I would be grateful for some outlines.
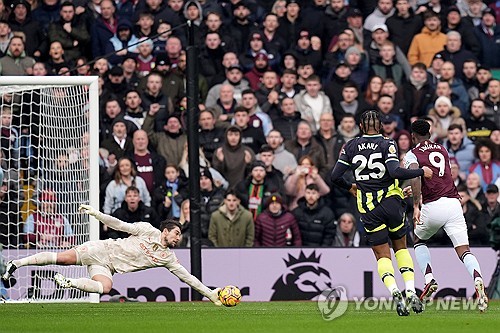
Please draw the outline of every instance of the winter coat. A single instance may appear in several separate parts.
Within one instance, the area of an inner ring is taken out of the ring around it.
[[[359,247],[360,239],[360,235],[356,228],[354,227],[348,235],[344,234],[338,227],[336,230],[335,239],[334,237],[333,246],[336,247]]]
[[[223,204],[224,200],[224,192],[221,188],[214,187],[211,192],[201,191],[201,202],[200,206],[201,226],[201,238],[208,239],[210,221],[212,213],[216,211]]]
[[[482,24],[475,27],[474,32],[481,46],[481,52],[479,58],[481,64],[490,68],[495,68],[500,67],[500,26],[496,25],[493,32],[492,37],[485,33],[485,28]]]
[[[447,138],[448,128],[444,128],[440,119],[441,119],[434,108],[429,111],[428,116],[433,119],[432,133],[436,136],[441,140]],[[465,120],[461,116],[461,112],[457,107],[453,106],[450,111],[449,116],[451,119],[449,125],[453,124],[457,124],[461,125],[465,135],[466,131]]]
[[[485,106],[486,108],[485,113],[485,117],[495,123],[497,127],[500,127],[500,102],[492,102],[488,96],[485,99]]]
[[[125,42],[121,41],[116,34],[110,38],[109,42],[105,45],[105,53],[110,54],[116,51],[118,51],[126,47],[127,47],[127,56],[137,56],[137,53],[134,53],[137,48],[137,44],[139,40],[135,35],[131,34],[130,39]],[[121,56],[115,53],[109,57],[109,62],[114,65],[118,65],[122,63],[125,58],[125,55]],[[130,26],[131,31],[133,26]]]
[[[329,4],[323,9],[323,13],[317,15],[313,17],[304,17],[305,24],[310,21],[314,21],[318,25],[322,26],[322,44],[325,50],[329,46],[334,36],[338,36],[339,33],[348,27],[347,19],[349,12],[347,5],[338,12],[335,12]]]
[[[457,150],[453,150],[448,140],[445,140],[443,144],[448,151],[450,157],[454,157],[456,158],[460,168],[460,173],[467,174],[470,167],[475,161],[474,152],[475,146],[473,142],[465,136],[462,141],[461,145]],[[466,133],[464,131],[464,136]]]
[[[487,223],[489,220],[487,214],[482,211],[481,205],[476,199],[472,199],[465,203],[466,207],[466,211],[464,214],[467,226],[467,232],[469,239],[469,244],[472,246],[489,246],[489,232],[487,228]]]
[[[72,31],[69,33],[63,28],[64,22],[55,22],[50,24],[48,28],[48,38],[49,42],[58,41],[61,43],[64,50],[64,57],[70,61],[74,61],[78,57],[84,54],[85,50],[88,48],[90,41],[90,34],[85,25],[84,22],[79,22],[75,19],[71,24]],[[76,40],[78,45],[73,45]]]
[[[257,69],[254,65],[250,69],[244,76],[248,81],[250,85],[250,88],[255,91],[259,89],[259,86],[263,77],[265,72],[268,69],[261,70]]]
[[[28,75],[27,70],[32,68],[36,61],[31,57],[27,56],[24,51],[18,58],[14,58],[10,50],[8,50],[5,56],[0,59],[0,75],[5,76],[24,76]]]
[[[174,107],[171,99],[165,94],[161,91],[155,96],[151,95],[144,87],[141,97],[142,102],[141,105],[145,111],[149,111],[151,105],[157,103],[160,105],[160,109],[154,117],[154,131],[158,132],[162,132],[164,130],[164,126],[167,122],[167,118],[174,112]],[[141,88],[142,82],[145,82],[145,80],[141,80],[141,82],[139,86],[139,90],[143,90]],[[144,126],[143,124],[143,129],[145,129]]]
[[[227,209],[225,205],[223,205],[213,213],[210,220],[209,233],[209,240],[213,243],[215,247],[252,247],[254,242],[254,224],[251,213],[240,205],[237,210],[233,219],[230,219],[227,213]]]
[[[456,76],[462,79],[464,76],[462,71],[464,62],[472,59],[478,61],[475,55],[470,51],[463,48],[463,47],[459,50],[455,52],[449,51],[445,45],[445,49],[439,53],[444,61],[449,61],[453,63],[455,67]]]
[[[165,131],[161,132],[155,132],[153,127],[155,118],[149,115],[149,112],[145,120],[143,125],[143,129],[147,132],[149,137],[150,143],[156,150],[159,154],[165,158],[168,164],[173,164],[177,165],[181,162],[183,151],[184,153],[184,147],[187,141],[187,136],[181,132],[177,134],[169,133]]]
[[[52,23],[59,22],[60,18],[60,6],[59,2],[54,5],[48,5],[42,1],[41,1],[39,6],[35,9],[34,9],[32,13],[32,17],[39,23],[44,33],[47,33],[49,25]]]
[[[122,221],[129,223],[143,222],[147,222],[159,229],[160,223],[161,222],[157,214],[154,209],[145,205],[141,202],[139,202],[139,206],[137,210],[132,212],[128,207],[127,203],[124,201],[121,206],[121,207],[114,211],[112,215]],[[125,238],[129,236],[128,233],[108,228],[108,234],[109,238]]]
[[[188,179],[182,174],[178,178],[178,183],[177,194],[173,193],[172,187],[168,186],[166,179],[163,179],[163,183],[156,187],[153,194],[152,203],[152,207],[155,208],[159,216],[162,220],[172,216],[171,211],[172,206],[166,208],[164,204],[166,195],[180,207],[183,201],[189,197]]]
[[[263,206],[266,199],[273,193],[278,193],[282,194],[284,187],[282,179],[280,184],[274,179],[266,177],[261,185],[263,185],[263,195],[261,205]],[[242,206],[248,209],[250,196],[249,191],[250,187],[252,184],[252,178],[250,174],[247,178],[240,182],[236,185],[235,189],[239,195],[240,200]]]
[[[406,104],[405,109],[409,111],[409,117],[423,117],[426,113],[426,108],[432,101],[434,93],[433,89],[428,81],[418,90],[410,81],[406,81],[408,82],[403,83],[402,89],[403,95],[403,99]]]
[[[255,153],[260,152],[261,148],[266,142],[266,138],[263,131],[262,127],[262,123],[256,114],[250,118],[249,122],[247,127],[241,129],[241,142]]]
[[[98,17],[92,27],[91,33],[92,53],[94,57],[99,57],[104,55],[106,51],[106,47],[116,32],[117,23],[117,19],[115,17],[114,26],[111,28],[114,30],[110,30],[107,25],[102,18],[103,17]]]
[[[285,140],[294,140],[296,137],[296,132],[298,125],[302,119],[300,112],[296,111],[292,117],[282,115],[281,113],[278,118],[274,119],[273,122],[274,129],[279,131]]]
[[[218,171],[226,178],[229,183],[229,186],[232,187],[236,185],[245,178],[245,174],[246,168],[252,163],[255,158],[255,154],[254,154],[252,149],[242,144],[241,145],[241,139],[237,146],[238,147],[231,147],[225,141],[221,148],[224,155],[223,161],[221,161],[217,158],[216,153],[214,153],[212,162],[212,166]],[[252,157],[251,161],[248,163],[246,163],[245,158],[245,151],[248,151]]]
[[[307,94],[306,90],[302,90],[299,94],[295,95],[293,99],[296,105],[297,109],[301,114],[301,118],[306,121],[310,124],[314,135],[319,128],[319,123],[320,115],[324,113],[328,113],[333,114],[330,99],[323,91],[319,91],[318,98],[322,99],[322,105],[321,110],[319,113],[310,106],[305,99],[305,95]]]
[[[120,207],[125,198],[125,193],[128,186],[120,180],[119,184],[113,180],[107,185],[106,189],[105,200],[103,208],[103,212],[106,214],[110,214]],[[145,181],[140,177],[138,176],[133,179],[132,184],[139,189],[140,197],[142,202],[147,206],[151,206],[151,197],[147,188]]]
[[[400,88],[405,79],[405,75],[402,67],[399,63],[395,62],[389,65],[383,64],[381,60],[379,63],[373,64],[371,69],[373,74],[382,77],[384,80],[390,77],[394,80],[397,87]],[[388,75],[388,71],[390,71],[390,76]]]
[[[222,63],[223,55],[228,51],[221,46],[216,49],[208,49],[207,47],[203,47],[200,52],[199,58],[201,66],[200,67],[200,72],[206,79],[210,88],[217,84],[213,78],[216,78],[218,73],[225,73],[225,69]]]
[[[212,130],[207,130],[199,129],[199,143],[202,148],[204,153],[207,160],[212,161],[213,155],[217,148],[221,146],[224,140],[224,131],[220,128],[215,128]]]
[[[407,54],[412,40],[415,35],[421,32],[423,27],[422,16],[414,14],[412,9],[410,9],[410,16],[405,18],[405,17],[400,16],[396,13],[387,19],[385,23],[388,27],[390,39],[394,44],[399,46],[404,54]]]
[[[301,246],[302,242],[299,228],[296,220],[293,214],[283,210],[279,215],[275,216],[267,209],[259,215],[255,221],[255,232],[254,247],[283,247],[287,245],[286,235],[289,228],[292,235],[292,242],[293,246]]]
[[[35,51],[40,51],[42,56],[48,53],[48,46],[45,42],[46,38],[42,30],[38,21],[33,20],[29,12],[28,13],[26,19],[21,23],[15,20],[13,11],[9,19],[9,25],[13,33],[14,32],[21,32],[25,34],[25,51],[28,56],[33,56]]]
[[[107,149],[110,154],[114,154],[116,157],[116,159],[120,159],[122,157],[131,153],[133,153],[134,148],[131,137],[126,137],[125,142],[125,144],[123,150],[114,138],[113,134],[111,134],[111,136],[107,139],[106,139],[102,142],[101,147]]]
[[[331,246],[333,242],[336,228],[335,225],[334,215],[330,208],[325,205],[324,201],[320,198],[316,206],[313,208],[308,207],[304,198],[299,200],[298,207],[293,210],[293,214],[297,220],[301,234],[303,246],[313,246],[317,247],[324,246]]]
[[[435,54],[443,50],[446,44],[447,40],[447,36],[438,30],[434,31],[430,31],[427,27],[424,27],[421,33],[416,35],[413,39],[408,52],[408,60],[411,65],[413,65],[418,62],[424,63],[427,67],[431,67],[432,60]]]

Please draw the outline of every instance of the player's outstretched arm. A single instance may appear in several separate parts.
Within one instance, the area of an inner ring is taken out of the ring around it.
[[[89,205],[81,204],[79,208],[79,212],[85,213],[96,218],[98,220],[102,222],[109,227],[115,230],[126,232],[131,234],[135,234],[136,226],[133,224],[124,222],[116,218],[106,214],[102,213],[98,210],[94,209],[93,207]]]
[[[400,179],[404,180],[422,176],[428,178],[432,177],[432,170],[426,167],[409,170],[399,167],[399,161],[391,160],[386,162],[387,169],[391,177],[395,179]]]
[[[192,275],[179,263],[175,263],[172,267],[166,267],[181,280],[200,293],[211,301],[217,306],[221,306],[222,304],[218,296],[219,292],[221,288],[216,288],[212,290],[203,284],[199,279]]]

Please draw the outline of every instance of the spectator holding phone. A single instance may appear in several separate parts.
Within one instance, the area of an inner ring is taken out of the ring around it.
[[[294,173],[289,176],[286,180],[285,185],[286,194],[290,196],[289,210],[296,209],[298,200],[305,195],[306,186],[310,184],[317,184],[319,191],[319,195],[323,196],[329,193],[330,189],[318,172],[318,168],[314,164],[313,160],[310,156],[306,155],[299,159],[299,164]]]

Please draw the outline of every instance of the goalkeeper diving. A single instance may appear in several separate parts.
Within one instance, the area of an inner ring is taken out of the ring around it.
[[[169,219],[162,222],[159,230],[147,222],[127,223],[111,216],[102,213],[90,206],[81,204],[79,208],[80,211],[94,217],[109,227],[121,231],[131,234],[126,238],[89,241],[63,252],[41,252],[34,255],[8,262],[5,273],[1,278],[7,282],[17,268],[30,265],[41,266],[54,264],[61,265],[85,265],[91,278],[68,278],[58,273],[54,277],[55,282],[62,288],[74,288],[91,293],[107,293],[111,290],[113,283],[112,277],[115,272],[124,273],[138,271],[156,267],[166,267],[170,272],[218,306],[222,305],[218,297],[219,288],[211,290],[195,277],[188,272],[178,261],[176,256],[171,249],[177,245],[181,236],[181,226],[177,221]]]

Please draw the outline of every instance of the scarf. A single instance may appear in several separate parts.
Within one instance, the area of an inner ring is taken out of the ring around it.
[[[415,80],[414,78],[410,76],[410,81],[413,86],[418,90],[419,90],[423,87],[427,80],[427,79],[420,81]]]
[[[251,213],[252,213],[253,219],[254,221],[261,212],[262,210],[263,202],[264,188],[264,184],[257,184],[251,183],[249,189],[249,195],[248,208]]]
[[[172,204],[171,205],[171,213],[172,217],[177,218],[181,217],[180,216],[180,208],[179,206],[174,199],[174,193],[177,192],[178,188],[178,180],[174,181],[176,182],[171,182],[167,180],[166,185],[170,190],[167,194],[171,200]]]

